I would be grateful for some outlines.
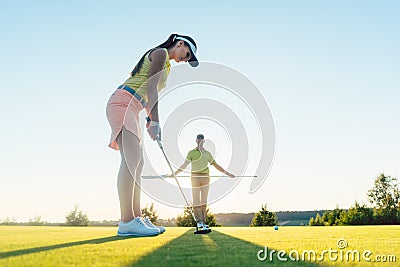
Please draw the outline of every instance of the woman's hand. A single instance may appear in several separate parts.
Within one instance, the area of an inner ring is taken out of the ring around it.
[[[225,172],[225,174],[231,178],[235,178],[235,174],[234,176],[233,174],[229,172]]]
[[[149,124],[148,128],[147,126],[147,131],[149,135],[152,140],[156,140],[158,138],[162,139],[161,138],[161,126],[160,128],[159,122],[152,121]]]

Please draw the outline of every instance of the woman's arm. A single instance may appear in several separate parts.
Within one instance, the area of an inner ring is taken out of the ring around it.
[[[219,171],[223,173],[232,178],[236,177],[234,176],[236,175],[234,175],[229,172],[225,170],[219,165],[218,165],[215,160],[211,165],[212,165]]]
[[[152,121],[159,122],[158,109],[158,84],[160,80],[161,74],[164,67],[166,58],[166,52],[162,49],[156,49],[150,53],[149,57],[151,64],[150,62],[149,78],[147,86],[148,101],[148,105],[151,109],[149,112],[149,116]]]
[[[164,65],[165,65],[166,55],[165,51],[162,49],[155,49],[149,56],[150,62],[149,79],[147,85],[148,105],[146,110],[147,110],[151,122],[149,122],[147,130],[152,140],[156,140],[157,138],[161,138],[161,131],[159,123],[158,108],[158,85]]]
[[[186,170],[186,168],[190,162],[189,160],[185,160],[185,162],[174,172],[175,173],[168,176],[172,178],[175,176],[179,173],[182,172],[185,168]]]

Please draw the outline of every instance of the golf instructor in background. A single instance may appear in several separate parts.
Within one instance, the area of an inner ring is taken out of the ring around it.
[[[203,147],[205,141],[203,134],[198,134],[196,139],[197,147],[194,149],[188,152],[185,162],[174,173],[168,176],[172,178],[182,171],[191,163],[191,178],[193,201],[193,207],[194,215],[196,219],[197,227],[199,231],[208,231],[210,227],[206,224],[207,214],[207,200],[209,189],[210,178],[208,164],[213,165],[218,170],[233,179],[235,176],[218,165],[210,152]]]
[[[139,112],[145,108],[148,115],[147,131],[153,141],[161,137],[158,109],[158,92],[165,87],[170,70],[170,61],[183,62],[188,62],[191,66],[195,67],[199,64],[196,57],[197,45],[191,37],[172,33],[165,42],[147,51],[142,57],[132,71],[130,77],[112,93],[107,104],[106,111],[107,118],[112,130],[109,147],[120,151],[121,160],[117,183],[121,215],[117,235],[122,236],[153,236],[165,231],[165,228],[153,225],[148,218],[142,218],[140,203],[141,187],[141,174],[143,166],[142,138],[139,125]]]

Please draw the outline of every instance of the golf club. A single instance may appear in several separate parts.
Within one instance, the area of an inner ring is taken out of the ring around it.
[[[173,178],[166,175],[152,175],[154,176],[148,175],[144,175],[146,176],[142,176],[142,178],[149,179],[156,179]],[[205,176],[198,176],[184,175],[180,175],[178,176],[174,176],[177,178],[182,178],[186,177],[186,178],[190,177],[201,178]],[[215,175],[211,175],[210,178],[217,178],[215,177],[221,178],[225,178],[230,177],[225,175],[221,176]],[[235,176],[235,178],[254,178],[258,176],[256,176]]]
[[[186,197],[175,174],[168,158],[165,152],[159,136],[157,138],[157,142],[165,158],[173,176],[174,176],[176,182],[182,194],[185,201],[194,220],[196,223],[196,219],[194,215],[192,206],[189,203]],[[206,234],[212,231],[210,230],[212,229],[205,231],[199,231],[197,225],[196,226],[196,232],[195,230],[194,234]]]

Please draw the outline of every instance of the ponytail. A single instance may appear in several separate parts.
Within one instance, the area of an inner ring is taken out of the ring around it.
[[[156,49],[161,48],[167,48],[167,49],[175,45],[178,41],[177,39],[176,41],[176,37],[180,35],[176,34],[171,34],[167,40],[163,43],[147,51],[141,58],[137,64],[134,68],[131,73],[131,77],[135,75],[137,73],[139,73],[146,55]]]

